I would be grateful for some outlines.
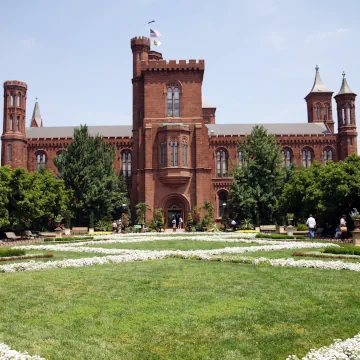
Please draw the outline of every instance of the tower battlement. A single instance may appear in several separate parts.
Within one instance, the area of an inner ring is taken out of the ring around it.
[[[131,48],[138,46],[143,46],[151,48],[150,47],[150,39],[148,37],[142,36],[138,36],[140,37],[135,37],[131,39]]]
[[[141,71],[160,71],[183,70],[196,70],[205,71],[205,60],[199,60],[191,59],[189,60],[166,60],[152,61],[148,63],[144,61],[141,62]]]
[[[16,80],[7,80],[9,81],[5,81],[3,85],[4,88],[13,86],[22,87],[26,89],[27,89],[27,84],[24,82]]]

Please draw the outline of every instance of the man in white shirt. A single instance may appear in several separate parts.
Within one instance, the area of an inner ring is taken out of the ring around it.
[[[315,234],[316,222],[312,215],[310,214],[309,218],[307,220],[306,225],[308,226],[309,232],[309,236],[311,239],[314,238]]]

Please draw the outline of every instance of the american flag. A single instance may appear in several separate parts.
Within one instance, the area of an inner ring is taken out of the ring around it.
[[[157,38],[161,37],[161,36],[160,32],[156,30],[150,29],[150,37],[157,37]]]

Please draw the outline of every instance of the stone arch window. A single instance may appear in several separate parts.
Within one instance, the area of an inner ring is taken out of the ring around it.
[[[217,177],[223,177],[227,176],[228,162],[228,154],[226,150],[224,149],[220,149],[216,151],[216,173]]]
[[[17,107],[21,107],[21,93],[19,92],[17,96]]]
[[[324,154],[324,164],[325,166],[328,162],[329,161],[333,161],[333,150],[328,148],[329,149],[324,149],[323,156]]]
[[[344,104],[341,108],[341,122],[344,126],[346,123],[346,118],[345,113],[346,111],[345,108]]]
[[[126,151],[122,152],[122,176],[129,178],[131,177],[132,163],[132,155],[130,151]]]
[[[10,131],[14,131],[14,124],[13,117],[14,116],[10,115],[9,122],[9,129]]]
[[[281,153],[282,157],[283,168],[284,167],[290,167],[292,162],[292,151],[288,148],[284,148]]]
[[[180,86],[175,82],[173,82],[167,85],[167,116],[170,117],[180,117]]]
[[[245,166],[244,153],[241,151],[239,151],[238,154],[238,166],[241,168]]]
[[[324,120],[327,121],[329,120],[329,111],[330,107],[329,104],[326,103],[324,106]]]
[[[20,131],[20,116],[17,116],[16,125],[16,130],[19,131]]]
[[[10,96],[10,106],[13,107],[14,105],[15,99],[14,98],[14,94],[11,93]]]
[[[315,110],[316,112],[316,120],[321,120],[321,106],[320,104],[316,104]]]
[[[351,119],[351,105],[349,104],[348,103],[346,108],[347,114],[347,118],[349,126],[352,122]]]
[[[308,168],[310,167],[313,161],[313,152],[310,148],[306,148],[302,150],[302,163],[303,167]]]
[[[46,168],[47,161],[47,157],[45,153],[46,152],[37,152],[36,155],[36,170],[39,171],[42,169]]]
[[[170,142],[170,165],[171,167],[178,166],[178,140],[176,139],[172,139]]]
[[[182,141],[182,166],[188,166],[188,144],[185,138]]]
[[[7,146],[7,159],[10,163],[12,160],[12,145],[10,144],[8,145]]]
[[[161,167],[166,167],[167,165],[167,148],[166,141],[163,141],[160,145],[160,161]]]
[[[225,214],[225,210],[227,205],[228,196],[228,192],[225,190],[220,190],[218,193],[218,217],[222,218]]]

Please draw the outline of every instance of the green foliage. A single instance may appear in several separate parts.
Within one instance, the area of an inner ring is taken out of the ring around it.
[[[5,257],[21,256],[25,255],[25,250],[16,249],[10,248],[0,248],[0,258]]]
[[[88,133],[88,129],[86,125],[74,130],[73,142],[68,146],[67,150],[62,153],[61,157],[56,158],[54,162],[58,169],[61,177],[64,181],[67,188],[73,190],[72,209],[77,225],[88,225],[91,213],[94,213],[94,223],[105,218],[119,218],[122,210],[122,204],[128,204],[126,188],[125,184],[122,178],[116,175],[113,165],[115,157],[115,150],[113,146],[105,142],[101,136],[90,137]]]
[[[138,203],[135,207],[137,217],[136,222],[138,224],[145,224],[145,228],[147,226],[146,217],[146,215],[147,211],[151,211],[150,206],[143,202],[142,203]]]
[[[315,163],[310,168],[299,170],[285,186],[280,202],[280,207],[283,213],[290,212],[294,212],[297,218],[307,218],[310,213],[314,215],[318,223],[326,224],[337,225],[342,214],[349,214],[355,208],[360,207],[360,156],[352,155],[344,161],[334,162],[330,162],[325,166]]]
[[[192,209],[190,214],[189,215],[191,214],[192,222],[192,224],[195,229],[195,231],[201,231],[203,230],[201,224],[201,217],[199,207],[195,205]],[[191,231],[193,231],[192,229]]]
[[[110,220],[100,220],[96,223],[95,227],[95,231],[112,231],[112,223],[114,223]]]
[[[264,239],[305,239],[305,236],[302,235],[292,236],[284,234],[267,234],[259,233],[254,237]]]
[[[153,219],[151,225],[151,229],[155,229],[153,230],[159,229],[164,227],[164,218],[163,209],[161,208],[157,208],[156,210],[155,208]]]
[[[242,151],[246,165],[234,169],[233,174],[233,179],[230,188],[230,197],[229,201],[231,216],[239,222],[242,219],[250,219],[255,225],[274,223],[278,215],[278,201],[281,195],[284,182],[291,177],[294,171],[292,167],[288,169],[282,168],[281,153],[281,149],[274,135],[268,134],[266,129],[262,126],[255,126],[252,131],[239,146],[238,151]]]
[[[185,229],[186,227],[186,231],[190,232],[193,231],[192,229],[194,225],[194,221],[192,215],[192,214],[190,211],[187,218]]]
[[[347,245],[349,246],[339,247],[328,247],[323,250],[324,253],[340,254],[355,255],[360,255],[360,248],[359,246],[355,246]]]
[[[94,228],[94,212],[92,211],[90,212],[89,221],[89,228]]]
[[[254,227],[250,219],[244,219],[240,224],[240,229],[243,230],[250,230],[254,228]]]
[[[214,227],[214,206],[212,202],[210,201],[204,201],[204,203],[202,209],[205,210],[205,214],[201,222],[202,228],[207,231],[213,231]]]
[[[299,224],[296,226],[296,230],[301,231],[306,231],[308,230],[308,226],[305,224]]]
[[[83,236],[81,237],[71,237],[53,238],[45,238],[44,241],[47,242],[63,242],[61,241],[70,242],[81,241],[94,240],[94,237],[92,236]]]
[[[7,166],[0,168],[0,228],[6,229],[19,228],[46,228],[53,225],[52,221],[59,214],[70,216],[69,207],[70,203],[71,191],[66,190],[63,181],[57,178],[48,170],[43,169],[39,172],[30,173],[21,167],[14,170]]]
[[[287,217],[288,220],[292,220],[294,217],[294,213],[287,213],[286,217]]]

